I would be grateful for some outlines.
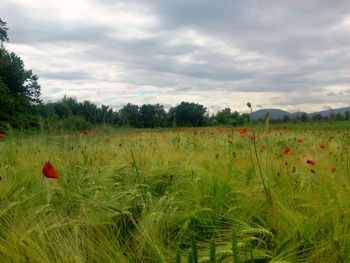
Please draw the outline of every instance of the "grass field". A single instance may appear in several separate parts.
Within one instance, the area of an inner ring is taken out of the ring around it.
[[[350,127],[335,125],[326,127],[274,127],[269,130],[248,127],[247,132],[239,128],[136,130],[102,128],[87,135],[77,133],[51,133],[26,134],[10,131],[0,142],[0,262],[223,262],[350,262]],[[42,173],[43,164],[50,159],[60,177],[58,180],[46,178]]]

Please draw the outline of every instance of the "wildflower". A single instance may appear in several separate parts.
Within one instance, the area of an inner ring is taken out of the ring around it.
[[[298,138],[297,141],[297,143],[300,143],[304,141],[300,138]]]
[[[283,152],[286,156],[291,150],[291,148],[287,147],[286,147],[284,149],[283,147]]]
[[[198,133],[198,131],[194,131],[194,135],[197,135]]]
[[[238,132],[242,135],[246,134],[248,130],[247,128],[244,128],[242,129]]]
[[[336,171],[336,167],[331,167],[330,170],[331,173],[335,173]]]
[[[316,163],[316,161],[314,160],[307,160],[306,163],[312,166],[314,166]]]
[[[320,145],[319,145],[321,149],[324,149],[325,147],[325,145],[321,143]]]
[[[5,139],[6,137],[6,135],[4,134],[0,134],[0,139]]]
[[[109,142],[110,140],[110,138],[108,137],[104,139],[105,142]]]
[[[56,179],[60,178],[59,177],[55,169],[51,163],[49,162],[51,161],[47,161],[44,166],[42,170],[44,176],[48,178]]]
[[[88,135],[89,133],[89,132],[86,128],[83,132],[84,135]]]
[[[251,141],[255,140],[256,138],[256,136],[254,135],[250,135],[249,138]]]

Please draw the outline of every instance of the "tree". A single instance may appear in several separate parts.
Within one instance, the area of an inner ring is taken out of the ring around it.
[[[307,122],[309,119],[309,115],[306,113],[302,113],[300,117],[300,120],[303,122]]]
[[[284,115],[282,119],[283,122],[289,122],[290,120],[290,116],[286,115]]]
[[[138,105],[134,105],[134,104],[129,103],[123,107],[119,112],[121,120],[121,125],[129,125],[133,127],[140,127],[139,118],[139,109]]]
[[[94,124],[98,123],[97,122],[97,118],[96,116],[97,114],[97,106],[93,103],[85,99],[81,105],[81,114],[84,116],[85,120]]]
[[[222,124],[229,124],[231,121],[231,110],[230,108],[226,108],[222,110],[217,112],[216,117],[216,119],[217,123]]]
[[[62,119],[63,118],[67,117],[71,115],[72,115],[71,111],[69,107],[69,106],[62,102],[58,102],[54,104],[54,109],[57,116]]]
[[[39,103],[40,91],[40,86],[38,83],[38,77],[33,74],[31,70],[25,70],[23,62],[19,56],[12,52],[8,52],[5,48],[0,48],[0,77],[3,83],[9,90],[12,95],[17,95],[21,96],[29,103]]]
[[[23,62],[19,56],[12,52],[7,51],[2,43],[8,40],[6,23],[0,19],[0,85],[1,96],[0,103],[0,123],[8,123],[14,127],[26,127],[36,125],[38,124],[38,120],[33,105],[40,103],[40,86],[38,83],[38,77],[33,74],[31,70],[25,70]]]
[[[157,104],[153,105],[149,104],[145,104],[143,105],[142,105],[139,111],[139,121],[141,126],[147,128],[162,127],[166,127],[167,115],[164,109],[163,105]]]
[[[312,115],[312,120],[315,121],[321,121],[322,119],[322,115],[320,113],[316,113]]]
[[[349,111],[345,111],[344,116],[344,120],[350,120],[350,112]]]
[[[6,27],[7,23],[1,20],[1,17],[0,20],[0,42],[2,43],[9,40],[7,34],[7,32],[8,28]]]
[[[176,123],[176,125],[181,126],[203,126],[205,123],[205,118],[206,108],[202,105],[194,103],[185,102],[181,102],[181,104],[177,106],[170,109],[169,112],[170,121]]]

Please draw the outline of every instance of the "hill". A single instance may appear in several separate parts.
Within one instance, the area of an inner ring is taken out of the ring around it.
[[[268,111],[270,114],[270,119],[282,119],[286,116],[287,116],[291,119],[293,119],[305,113],[306,112],[297,112],[291,113],[283,110],[277,109],[262,109],[252,113],[252,119],[255,120],[260,119],[264,119]],[[323,117],[329,117],[331,113],[337,114],[338,113],[344,114],[346,111],[350,112],[350,107],[343,107],[345,108],[332,109],[316,112],[310,113],[307,115],[312,116],[318,114],[319,114]]]

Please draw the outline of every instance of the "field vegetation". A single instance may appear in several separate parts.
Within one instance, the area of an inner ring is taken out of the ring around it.
[[[350,262],[350,152],[349,148],[350,136],[348,124],[343,122],[325,127],[255,127],[198,129],[186,128],[149,130],[100,128],[82,132],[19,132],[10,129],[0,140],[0,262],[330,262]],[[44,177],[42,169],[46,161],[51,162],[58,174],[58,179]]]

